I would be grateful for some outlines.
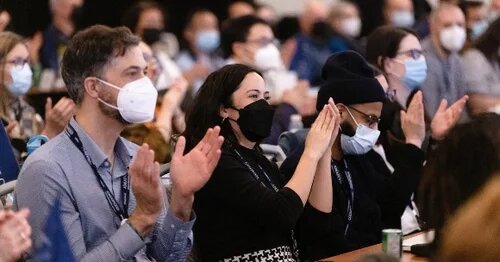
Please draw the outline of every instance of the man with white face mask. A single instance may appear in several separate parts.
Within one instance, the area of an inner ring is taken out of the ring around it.
[[[334,143],[331,149],[332,154],[331,171],[333,186],[333,209],[331,217],[331,226],[323,236],[312,240],[298,236],[299,246],[304,259],[318,260],[381,242],[380,236],[382,228],[400,228],[400,218],[416,187],[423,163],[423,153],[420,148],[425,135],[425,129],[422,96],[419,91],[406,112],[401,114],[402,128],[405,134],[406,144],[402,144],[397,150],[403,161],[396,165],[393,174],[387,167],[383,159],[372,149],[380,134],[378,127],[383,101],[387,98],[383,88],[375,77],[372,69],[360,55],[351,51],[335,53],[327,61],[322,70],[323,83],[318,94],[317,109],[322,108],[331,96],[335,101],[341,117],[341,134]],[[281,167],[284,174],[292,174],[302,153],[302,146],[289,155]]]
[[[432,12],[430,16],[430,26],[431,32],[430,36],[422,41],[422,46],[426,53],[428,72],[427,77],[421,87],[424,95],[425,109],[427,114],[430,116],[434,115],[442,99],[446,99],[450,105],[465,95],[465,84],[462,63],[459,54],[465,43],[466,39],[465,18],[463,13],[458,6],[447,3],[442,3],[439,7]]]
[[[218,136],[219,128],[210,129],[202,141],[203,147],[196,147],[184,156],[185,138],[179,138],[171,163],[172,194],[169,202],[160,180],[159,165],[154,159],[154,152],[145,144],[140,147],[120,137],[120,133],[127,125],[149,121],[153,118],[157,92],[151,82],[144,74],[147,65],[139,46],[139,39],[124,27],[113,28],[97,25],[81,31],[74,36],[65,52],[62,62],[62,75],[70,96],[79,107],[64,131],[32,154],[24,164],[16,186],[14,207],[19,208],[29,207],[32,211],[29,222],[33,229],[33,240],[35,248],[45,244],[44,228],[53,202],[60,201],[62,228],[68,237],[71,250],[78,261],[184,261],[192,246],[192,228],[195,218],[192,208],[194,193],[206,183],[219,158],[222,138]]]
[[[265,140],[265,143],[276,144],[280,134],[288,129],[291,114],[295,114],[308,115],[313,113],[314,109],[314,99],[307,92],[309,86],[306,81],[299,81],[295,73],[285,69],[272,29],[264,20],[255,16],[244,16],[229,21],[223,30],[221,46],[227,58],[226,63],[229,64],[239,63],[254,67],[262,72],[266,85],[270,90],[270,102],[278,106],[275,119],[270,137]]]
[[[360,35],[362,23],[359,15],[359,11],[357,7],[354,3],[346,1],[341,1],[331,7],[328,18],[329,26],[333,29],[334,33],[328,43],[332,53],[349,50],[353,50],[357,51],[362,49],[359,44],[355,39]]]
[[[383,13],[384,18],[386,24],[402,27],[407,27],[411,28],[415,22],[415,18],[413,2],[410,0],[384,0]]]

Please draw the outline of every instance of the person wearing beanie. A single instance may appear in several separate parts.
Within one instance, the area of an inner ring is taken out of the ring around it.
[[[399,149],[399,153],[405,160],[394,167],[394,172],[390,171],[381,156],[372,149],[380,134],[378,127],[383,103],[387,97],[383,88],[375,77],[372,69],[362,56],[352,50],[335,54],[329,57],[322,69],[321,75],[323,82],[318,93],[317,108],[321,109],[333,97],[340,114],[340,127],[341,133],[336,139],[331,149],[332,156],[331,169],[333,188],[333,211],[329,218],[331,227],[315,237],[300,235],[301,231],[297,229],[301,258],[318,260],[381,242],[381,230],[385,228],[401,228],[400,218],[416,187],[422,168],[424,157],[421,147],[425,135],[424,112],[421,92],[417,93],[406,111],[401,111],[402,127],[407,141]],[[290,153],[281,167],[284,174],[290,174],[295,168],[297,158],[303,153],[300,148]]]

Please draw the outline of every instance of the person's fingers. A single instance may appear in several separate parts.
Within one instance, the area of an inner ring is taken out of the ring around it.
[[[212,132],[212,128],[208,128],[204,136],[200,141],[195,147],[196,150],[200,150],[201,151],[205,145],[206,142],[207,144],[208,139],[213,131]]]
[[[446,99],[442,99],[439,106],[437,110],[437,113],[443,112],[447,109],[448,103]]]
[[[206,156],[207,157],[209,161],[214,157],[216,152],[220,149],[223,143],[224,139],[222,136],[218,136],[212,145],[211,149]]]
[[[406,112],[404,110],[400,110],[400,117],[402,121],[401,120],[402,125],[405,121],[407,117],[406,116]]]
[[[212,171],[213,171],[217,164],[220,158],[221,154],[221,150],[219,149],[217,149],[214,154],[212,154],[211,158],[208,160],[208,164],[207,165],[209,170]]]
[[[159,163],[155,161],[152,165],[151,163],[151,185],[154,186],[159,186],[161,181],[160,180],[160,168]]]
[[[208,151],[207,148],[208,150],[210,146],[209,144],[210,138],[213,132],[213,130],[214,129],[210,128],[206,131],[205,135],[199,143],[195,147],[196,149],[201,151],[204,155]]]
[[[17,213],[18,216],[26,219],[29,215],[30,214],[30,210],[26,208],[24,208],[19,211]]]
[[[144,144],[140,147],[139,147],[130,166],[131,171],[134,171],[133,174],[135,174],[139,173],[143,169],[145,161],[145,155],[149,149],[148,145],[146,144]]]
[[[173,158],[181,159],[184,154],[185,147],[186,141],[184,137],[182,136],[180,136],[177,141],[174,152]]]
[[[45,104],[45,113],[47,116],[47,113],[50,113],[52,109],[52,99],[49,97],[48,97]]]

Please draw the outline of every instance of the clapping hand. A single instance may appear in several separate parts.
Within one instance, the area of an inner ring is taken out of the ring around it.
[[[464,107],[468,99],[467,94],[453,104],[447,108],[447,100],[443,99],[440,104],[431,122],[431,137],[437,140],[442,140],[448,133],[451,128],[455,126],[460,117]]]
[[[41,132],[49,138],[51,138],[57,135],[64,130],[65,127],[68,123],[75,112],[75,106],[74,102],[70,99],[64,97],[57,102],[56,105],[52,106],[52,99],[50,98],[47,99],[45,107],[45,121],[46,121],[44,130]]]
[[[406,138],[406,143],[415,145],[419,148],[421,148],[423,141],[425,137],[425,131],[424,108],[423,103],[422,92],[418,91],[414,96],[406,112],[401,109],[401,127]]]
[[[326,150],[330,150],[338,134],[340,122],[339,112],[334,103],[330,97],[329,103],[323,107],[323,108],[313,124],[312,125],[307,137],[305,147],[304,154],[309,156],[318,161],[324,154]]]

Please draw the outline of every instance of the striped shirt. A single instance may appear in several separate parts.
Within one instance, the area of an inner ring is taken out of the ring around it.
[[[58,195],[61,199],[61,218],[74,255],[80,261],[142,261],[146,260],[165,261],[184,261],[190,252],[192,245],[192,228],[194,220],[183,222],[174,216],[168,206],[168,201],[165,201],[165,207],[158,219],[154,228],[143,241],[128,223],[122,224],[110,206],[91,168],[80,151],[71,141],[64,131],[29,156],[21,171],[16,188],[14,206],[18,209],[26,207],[31,210],[29,222],[33,230],[34,247],[40,246],[47,239],[43,232],[50,209]],[[81,140],[86,151],[98,169],[99,174],[112,192],[117,202],[121,204],[121,178],[126,175],[131,160],[137,149],[136,145],[122,138],[118,139],[115,145],[115,164],[113,169],[106,156],[93,140],[79,126],[72,118],[70,122],[75,129]],[[134,209],[137,202],[131,190],[128,211],[129,215]]]

